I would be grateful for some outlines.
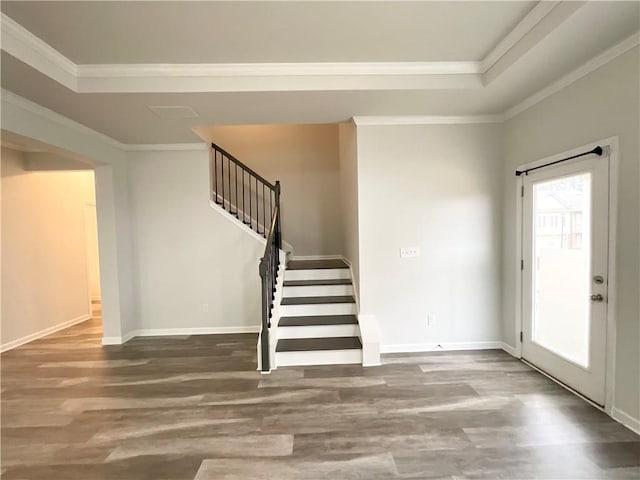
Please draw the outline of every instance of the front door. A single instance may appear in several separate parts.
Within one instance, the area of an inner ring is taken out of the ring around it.
[[[596,403],[604,406],[605,392],[608,264],[609,160],[606,154],[601,157],[591,155],[581,159],[539,169],[523,177],[523,324],[522,355],[524,359]]]

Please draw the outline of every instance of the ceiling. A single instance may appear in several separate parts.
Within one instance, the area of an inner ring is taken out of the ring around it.
[[[411,115],[500,115],[602,53],[622,43],[637,52],[640,2],[344,2],[336,1],[264,2],[2,2],[3,22],[1,87],[127,144],[179,143],[199,141],[192,128],[205,125],[277,123],[321,123],[345,121],[354,116]],[[189,106],[198,114],[196,118],[159,118],[149,106]]]
[[[2,1],[3,12],[77,64],[176,63],[327,62],[366,62],[480,60],[532,9],[536,2],[287,2],[100,2]]]

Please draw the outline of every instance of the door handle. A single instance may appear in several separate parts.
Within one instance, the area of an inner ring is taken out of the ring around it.
[[[603,302],[604,300],[604,298],[602,294],[594,294],[590,296],[592,302]]]

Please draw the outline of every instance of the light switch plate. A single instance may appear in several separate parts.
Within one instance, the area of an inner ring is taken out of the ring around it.
[[[420,251],[419,247],[404,247],[400,248],[400,257],[403,258],[419,257],[420,255]]]

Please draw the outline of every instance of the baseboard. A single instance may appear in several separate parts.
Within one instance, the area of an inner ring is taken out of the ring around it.
[[[455,343],[453,342],[447,343],[409,344],[394,344],[380,345],[380,354],[395,353],[414,353],[440,351],[473,350],[498,349],[502,349],[502,342],[496,341],[490,341],[486,342],[462,342]]]
[[[308,255],[304,256],[298,255],[292,255],[290,259],[291,260],[334,260],[343,259],[343,255]]]
[[[212,327],[190,328],[154,329],[142,329],[134,330],[121,337],[103,337],[102,341],[102,345],[120,345],[125,343],[135,337],[171,336],[203,335],[220,334],[260,333],[260,326],[231,326],[229,327]]]
[[[88,320],[92,318],[90,314],[86,314],[73,319],[42,330],[13,341],[0,345],[0,353],[5,352],[20,346],[48,335],[52,334],[69,327]]]
[[[515,347],[513,347],[504,342],[501,342],[501,344],[500,348],[511,355],[516,358],[520,358]]]
[[[229,326],[227,327],[211,327],[189,328],[154,329],[142,329],[134,331],[135,337],[156,336],[173,336],[196,335],[219,334],[260,333],[260,326]]]
[[[615,407],[614,406],[611,412],[611,417],[635,433],[640,435],[640,419],[635,418],[627,413]]]

